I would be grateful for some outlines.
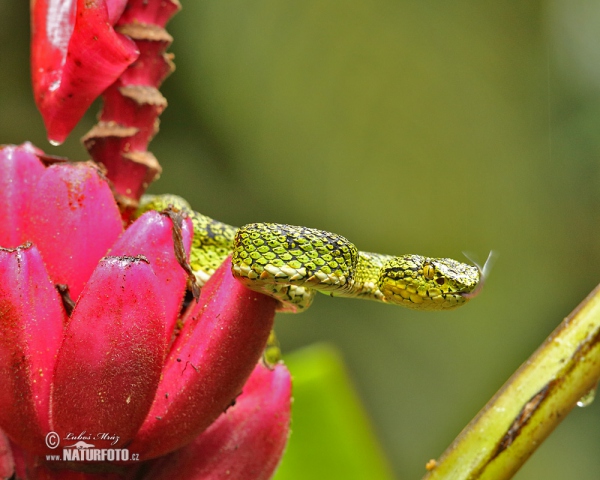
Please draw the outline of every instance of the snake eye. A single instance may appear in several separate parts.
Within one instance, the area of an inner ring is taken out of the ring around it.
[[[436,283],[440,285],[443,285],[445,282],[445,278],[443,277],[439,277],[436,279]]]
[[[423,274],[425,278],[430,280],[434,278],[435,270],[433,266],[428,264],[423,267]]]

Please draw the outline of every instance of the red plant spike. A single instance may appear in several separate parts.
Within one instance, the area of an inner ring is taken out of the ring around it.
[[[32,41],[31,48],[31,67],[35,101],[43,117],[49,140],[55,144],[62,143],[92,103],[138,56],[137,46],[128,37],[115,31],[110,21],[124,8],[123,1],[87,0],[31,0]]]
[[[167,106],[167,102],[158,89],[162,82],[174,69],[172,55],[164,53],[172,42],[172,38],[163,27],[180,8],[179,0],[162,0],[158,1],[130,0],[115,28],[119,32],[133,39],[140,53],[139,57],[103,94],[103,108],[99,122],[82,140],[94,160],[106,166],[108,178],[113,182],[120,201],[124,206],[135,205],[148,186],[161,173],[161,167],[155,157],[147,150],[147,146],[158,130],[158,117]]]
[[[163,27],[180,8],[179,0],[36,0],[32,0],[32,75],[35,99],[44,120],[50,141],[55,144],[62,143],[93,101],[102,93],[104,105],[99,122],[82,140],[94,160],[105,167],[108,178],[112,181],[122,206],[132,209],[151,182],[159,176],[162,167],[146,147],[158,130],[158,118],[168,103],[158,90],[161,83],[174,69],[172,55],[164,53],[173,40]]]

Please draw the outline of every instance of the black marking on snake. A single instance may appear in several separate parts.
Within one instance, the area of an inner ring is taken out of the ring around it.
[[[291,234],[286,233],[286,241],[288,245],[288,250],[293,249],[296,247],[295,239],[290,235]]]
[[[213,240],[217,234],[213,231],[213,225],[215,222],[213,221],[206,224],[206,235],[208,239]]]
[[[393,273],[395,274],[402,273],[404,277],[405,272],[406,274],[408,269],[407,269],[400,267],[385,267],[387,268],[382,268],[383,271],[388,274]],[[417,270],[409,269],[412,271],[416,271]]]

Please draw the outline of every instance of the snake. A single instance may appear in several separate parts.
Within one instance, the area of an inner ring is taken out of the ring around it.
[[[413,254],[396,256],[359,251],[354,244],[341,235],[313,228],[274,223],[253,223],[237,228],[194,211],[186,200],[176,195],[164,194],[160,195],[143,195],[135,215],[135,219],[150,210],[161,211],[172,209],[190,217],[193,225],[193,236],[189,264],[197,285],[201,288],[227,257],[231,256],[232,275],[249,288],[275,298],[279,303],[278,311],[286,313],[300,313],[310,306],[317,292],[332,296],[365,299],[421,310],[451,310],[463,305],[480,292],[487,274],[491,253],[483,267],[468,264],[449,258],[434,258]]]

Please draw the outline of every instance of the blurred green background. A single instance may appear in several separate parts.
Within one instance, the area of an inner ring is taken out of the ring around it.
[[[345,235],[365,251],[460,257],[463,250],[476,252],[482,260],[492,248],[500,255],[483,294],[464,308],[448,313],[421,313],[376,303],[320,297],[305,315],[277,317],[277,331],[285,353],[323,339],[337,345],[398,479],[421,478],[426,462],[441,452],[511,374],[600,280],[600,190],[600,4],[592,0],[514,1],[347,0],[287,2],[271,0],[183,0],[184,8],[170,23],[177,69],[161,89],[171,104],[162,117],[161,132],[150,146],[165,170],[151,191],[181,193],[201,212],[235,225],[258,221],[284,222],[326,229]],[[50,147],[30,94],[28,61],[28,2],[0,2],[0,142],[32,141],[50,153],[85,160],[86,153],[77,140],[95,123],[93,108],[62,147]],[[517,475],[517,479],[597,479],[600,468],[600,404],[574,411]]]

